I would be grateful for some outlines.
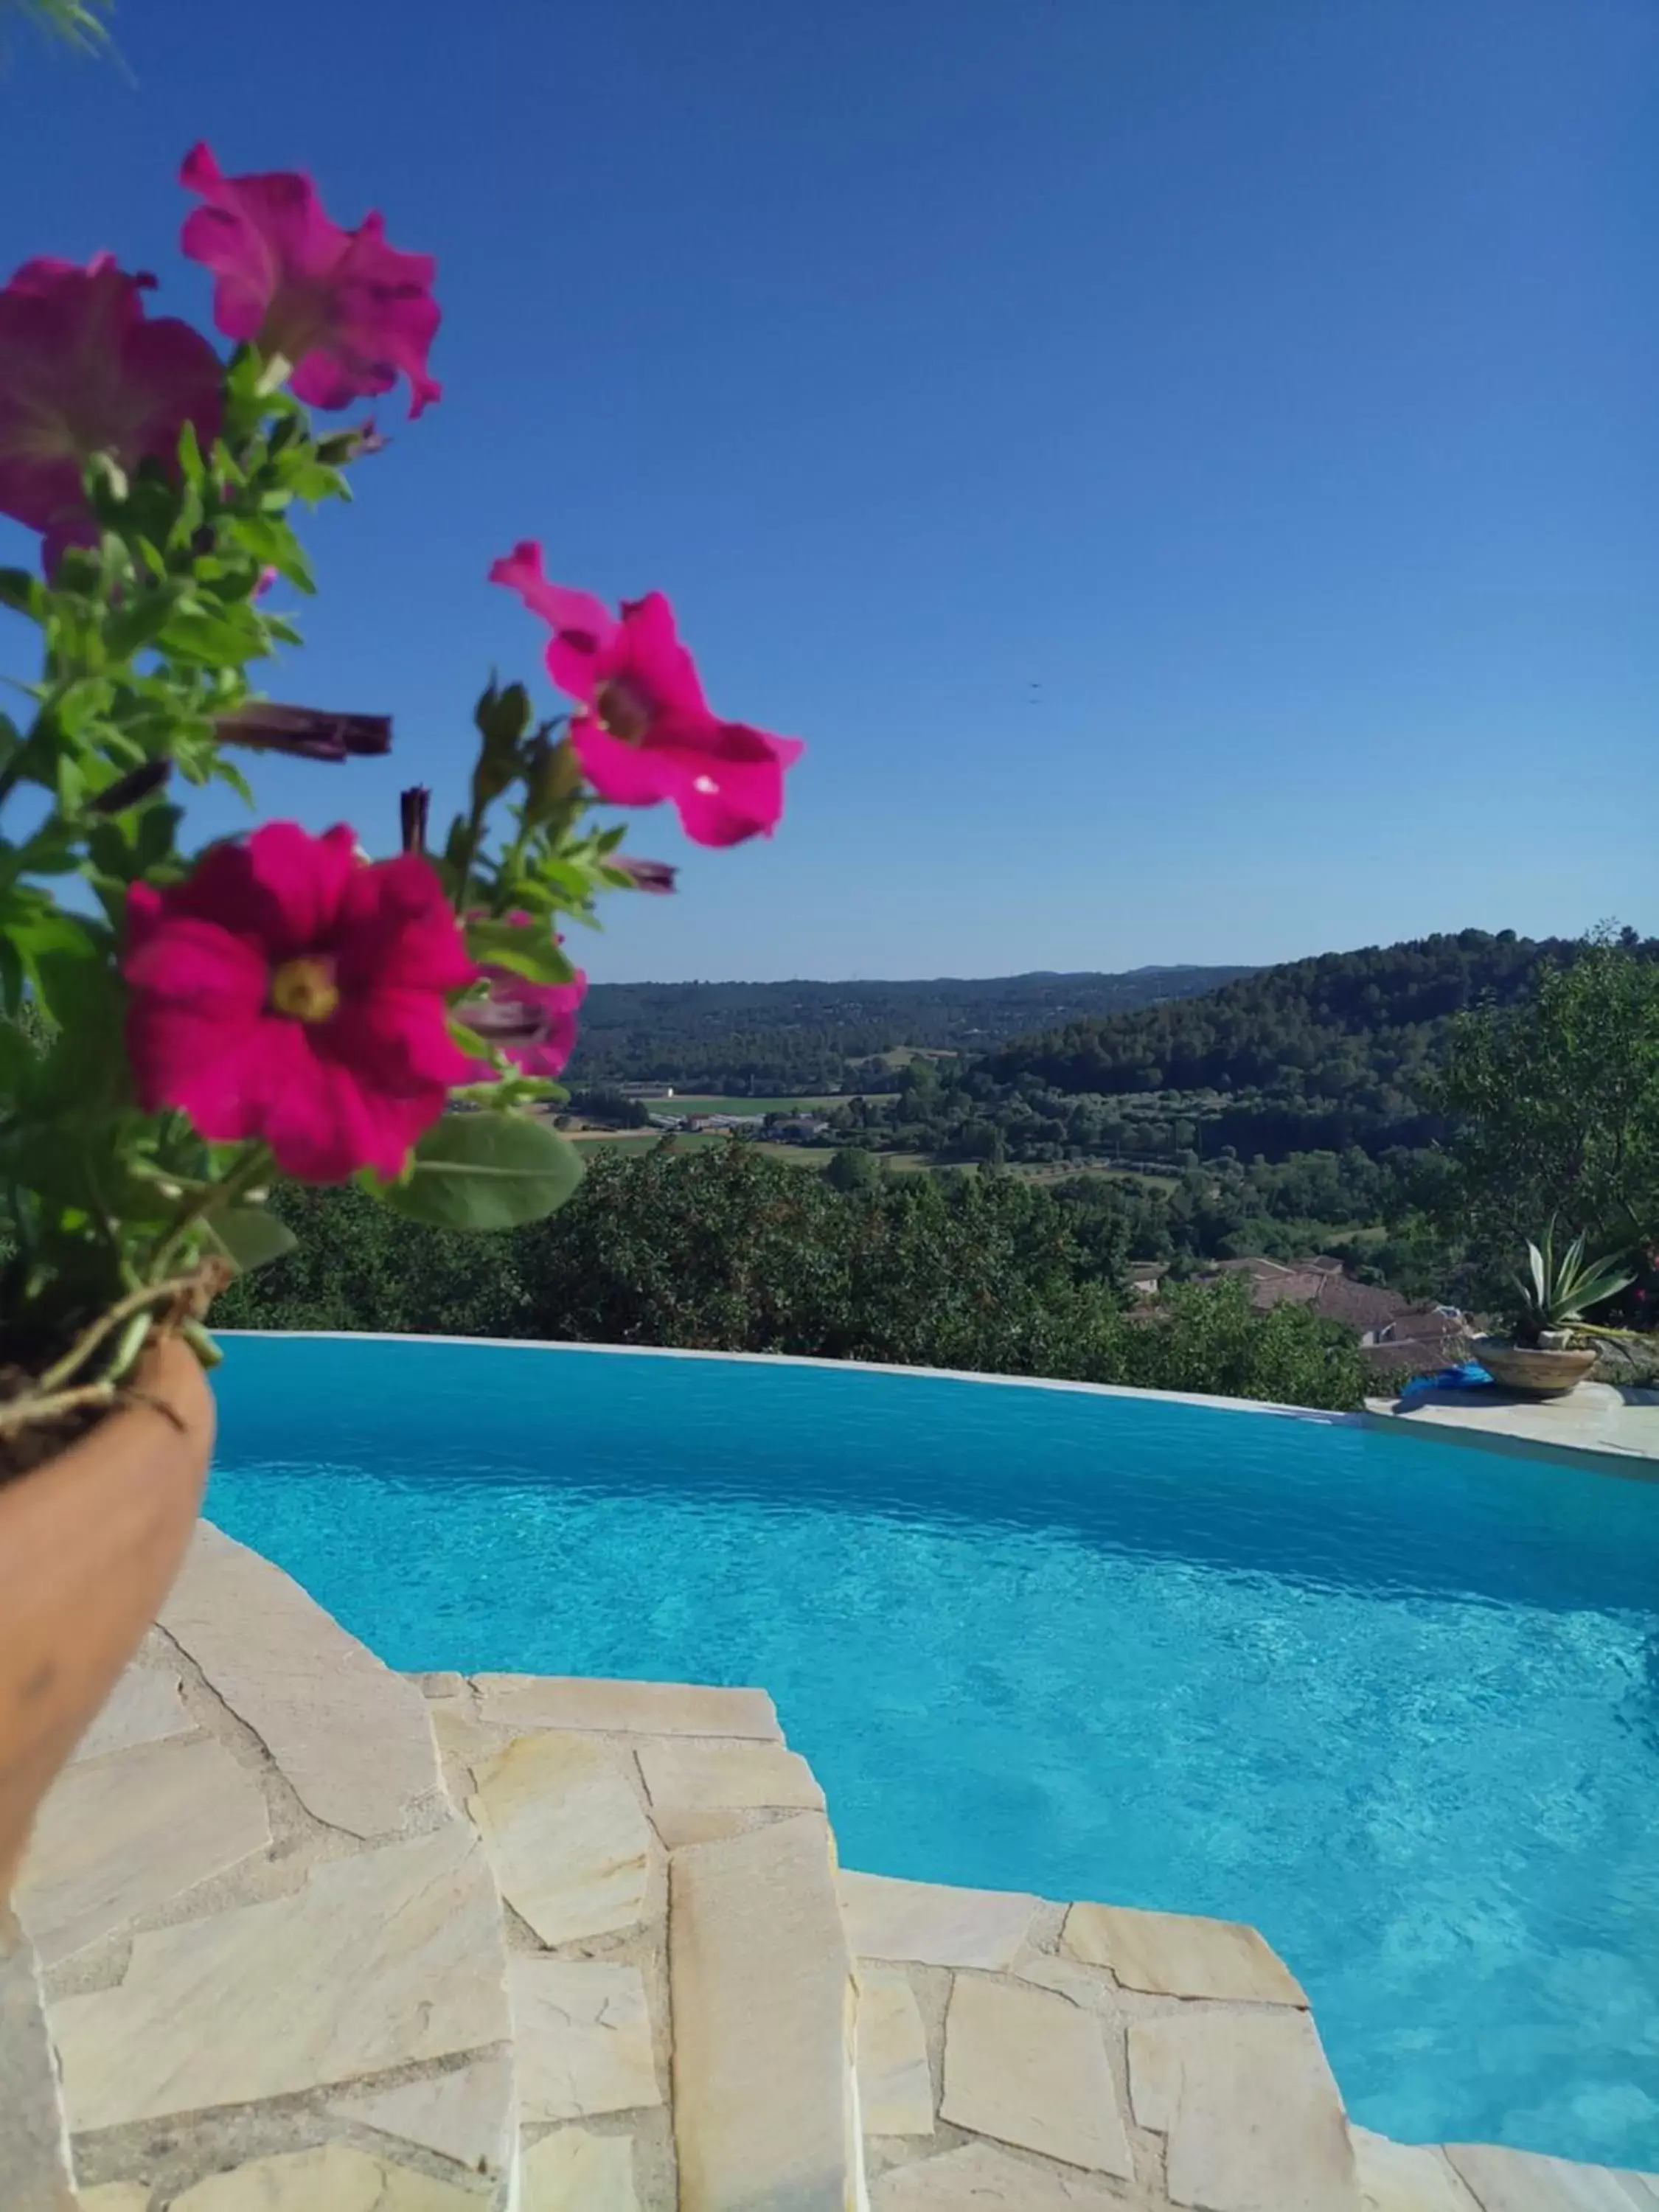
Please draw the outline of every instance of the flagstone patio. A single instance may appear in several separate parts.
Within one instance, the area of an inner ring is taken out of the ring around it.
[[[1349,2125],[1300,1986],[1255,1932],[1225,1923],[902,1881],[840,1869],[822,1791],[759,1690],[391,1673],[271,1565],[204,1526],[167,1611],[47,1803],[15,1905],[27,1942],[0,1923],[0,2151],[11,2212],[1659,2212],[1659,2180],[1484,2147],[1403,2148]]]

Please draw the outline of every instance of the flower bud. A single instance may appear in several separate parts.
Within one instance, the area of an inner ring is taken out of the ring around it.
[[[526,805],[529,819],[538,825],[559,812],[581,786],[582,770],[568,738],[552,744],[544,737],[538,737],[532,745],[526,772]]]

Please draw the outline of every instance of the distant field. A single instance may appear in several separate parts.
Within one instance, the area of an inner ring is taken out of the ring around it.
[[[846,1102],[842,1097],[800,1095],[791,1097],[752,1098],[677,1093],[672,1098],[642,1100],[648,1111],[667,1115],[716,1113],[738,1115],[789,1114],[831,1109]]]
[[[651,1113],[667,1115],[700,1114],[763,1115],[769,1113],[787,1114],[831,1110],[848,1103],[848,1096],[803,1094],[783,1097],[720,1097],[677,1093],[672,1098],[641,1101]],[[887,1099],[896,1094],[871,1091],[857,1094],[871,1100]]]
[[[671,1133],[660,1131],[574,1129],[568,1133],[574,1144],[584,1146],[602,1146],[629,1152],[649,1152],[672,1135],[676,1148],[681,1151],[706,1148],[728,1141],[723,1132]]]

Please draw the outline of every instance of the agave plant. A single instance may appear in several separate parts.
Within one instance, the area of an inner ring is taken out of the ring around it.
[[[1557,1250],[1553,1224],[1536,1243],[1528,1242],[1528,1274],[1515,1278],[1519,1295],[1516,1339],[1535,1346],[1583,1322],[1587,1312],[1626,1290],[1636,1277],[1620,1257],[1611,1255],[1589,1256],[1585,1233],[1580,1232],[1564,1249]]]

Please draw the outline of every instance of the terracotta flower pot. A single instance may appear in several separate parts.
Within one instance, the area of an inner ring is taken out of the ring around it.
[[[149,1355],[141,1373],[142,1389],[158,1403],[124,1406],[51,1461],[0,1486],[0,1903],[9,1893],[38,1806],[149,1629],[182,1560],[198,1514],[213,1445],[216,1407],[200,1364],[185,1344],[171,1339]]]
[[[1547,1397],[1565,1395],[1584,1380],[1596,1365],[1599,1355],[1595,1349],[1549,1349],[1515,1345],[1503,1339],[1476,1338],[1473,1348],[1473,1355],[1500,1388],[1527,1395]]]

